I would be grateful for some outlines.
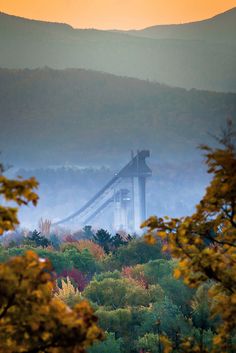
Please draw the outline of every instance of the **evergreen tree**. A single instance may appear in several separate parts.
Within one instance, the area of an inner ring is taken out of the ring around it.
[[[107,254],[108,254],[111,248],[113,240],[112,241],[112,236],[107,230],[101,229],[97,231],[93,238],[94,238],[94,241],[102,247]]]
[[[49,246],[50,244],[51,246],[51,243],[46,237],[42,236],[40,236],[41,233],[36,230],[34,230],[28,238],[30,242],[31,241],[36,245],[34,246],[38,247],[40,246],[44,248]]]

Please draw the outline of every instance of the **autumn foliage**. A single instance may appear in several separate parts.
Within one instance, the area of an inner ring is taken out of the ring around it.
[[[205,153],[209,173],[213,174],[213,178],[203,198],[196,207],[196,212],[191,216],[180,218],[165,218],[151,217],[142,225],[149,228],[146,238],[151,243],[157,239],[165,240],[164,250],[168,250],[174,258],[178,258],[179,262],[174,274],[176,278],[182,277],[185,283],[192,287],[197,287],[205,283],[211,283],[208,293],[211,303],[211,312],[214,318],[219,316],[221,320],[210,352],[233,352],[236,348],[234,342],[236,323],[236,149],[232,141],[233,135],[230,124],[219,141],[223,147],[219,148],[211,148],[207,146],[200,146]],[[183,352],[208,352],[208,349],[193,344],[190,338],[182,344]]]
[[[45,260],[41,260],[34,252],[28,251],[24,256],[11,258],[8,263],[0,264],[0,300],[1,304],[0,309],[0,351],[5,353],[20,352],[84,352],[86,347],[90,345],[93,341],[102,337],[102,334],[97,325],[97,320],[87,302],[83,302],[75,306],[72,310],[60,300],[53,296],[52,292],[54,284],[51,272],[51,266],[49,262]]]
[[[81,353],[85,352],[85,348],[89,347],[93,342],[102,338],[102,331],[97,325],[97,318],[94,316],[93,311],[87,302],[83,301],[73,307],[72,309],[59,299],[59,295],[53,295],[55,283],[51,265],[49,261],[45,259],[41,259],[37,254],[31,251],[27,251],[24,255],[20,256],[12,257],[6,263],[0,263],[0,353],[34,353],[38,352],[53,353],[64,353],[68,352]],[[11,201],[15,202],[17,206],[26,205],[31,202],[36,206],[38,197],[32,190],[38,186],[37,181],[33,178],[26,180],[10,180],[2,175],[3,168],[0,165],[0,195],[7,201]],[[0,206],[0,236],[6,231],[13,230],[18,223],[17,213],[18,209],[12,207]]]
[[[3,168],[0,164],[0,195],[5,201],[10,202],[16,203],[17,206],[26,205],[30,203],[36,205],[38,200],[38,196],[33,190],[38,187],[38,183],[35,178],[32,178],[24,180],[18,179],[9,179],[2,175]],[[17,215],[18,215],[18,208],[10,206],[0,206],[0,235],[2,235],[4,231],[10,231],[14,229],[19,223]]]
[[[144,271],[142,265],[136,265],[135,267],[129,266],[124,267],[122,270],[122,276],[132,282],[133,280],[134,284],[135,284],[145,289],[148,289],[148,281],[144,273]]]
[[[105,257],[105,253],[102,247],[99,245],[90,240],[79,240],[76,245],[77,249],[81,251],[84,249],[88,249],[91,254],[93,255],[96,260],[101,260]]]
[[[74,283],[77,287],[79,291],[83,291],[87,284],[88,284],[88,280],[86,276],[82,272],[75,268],[74,268],[67,270],[63,270],[58,277],[60,278],[64,278],[69,277]]]

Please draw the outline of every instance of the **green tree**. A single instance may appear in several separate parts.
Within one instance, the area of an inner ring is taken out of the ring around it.
[[[159,336],[153,333],[146,333],[144,336],[139,338],[137,343],[137,347],[139,351],[141,351],[153,353],[161,353],[160,343],[159,340]]]
[[[121,270],[125,266],[134,266],[134,265],[147,263],[148,261],[156,259],[166,257],[161,252],[161,244],[157,243],[153,245],[148,244],[143,238],[136,240],[132,240],[125,246],[120,246],[115,253],[107,257],[103,262],[104,268],[108,271]]]
[[[88,351],[88,353],[122,353],[123,350],[122,349],[123,340],[120,338],[116,339],[114,333],[108,333],[108,332],[105,334],[105,338],[103,342],[95,343]]]
[[[104,330],[110,332],[114,332],[116,336],[116,338],[121,338],[126,342],[132,342],[131,338],[129,337],[133,335],[132,331],[133,325],[133,321],[132,312],[130,308],[121,308],[114,310],[108,310],[105,308],[101,307],[96,311],[96,315],[97,315],[99,319],[99,323],[103,329]],[[129,350],[126,351],[129,352]]]
[[[31,245],[38,247],[43,247],[43,248],[47,247],[52,244],[51,243],[46,237],[42,236],[40,236],[41,233],[36,230],[34,230],[29,236],[27,239],[29,242],[29,244],[33,244]]]
[[[203,285],[199,286],[193,298],[192,303],[192,318],[194,326],[200,329],[201,330],[215,329],[216,327],[216,321],[214,324],[214,322],[210,317],[210,305],[211,307],[210,299],[208,296],[208,292],[210,285],[211,284],[201,284]]]
[[[147,262],[144,266],[144,273],[149,283],[152,284],[160,283],[167,277],[172,277],[172,273],[175,266],[176,265],[174,261],[172,260],[160,259],[156,259],[158,260],[154,260]]]
[[[108,254],[111,248],[112,244],[112,235],[107,231],[103,229],[99,229],[93,237],[94,241],[103,248],[106,253]]]
[[[50,234],[50,242],[55,250],[58,250],[56,251],[60,250],[60,246],[61,242],[59,238],[56,234]]]
[[[210,313],[210,305],[211,307],[210,299],[208,295],[208,291],[211,284],[205,283],[199,286],[193,298],[192,303],[192,321],[194,326],[198,329],[195,335],[196,339],[199,343],[200,351],[203,351],[206,346],[208,342],[209,333],[211,333],[211,340],[215,332],[217,327],[221,322],[217,319],[212,320]]]
[[[87,249],[83,249],[81,252],[74,247],[67,249],[63,252],[64,256],[64,257],[69,264],[70,261],[73,265],[73,267],[79,270],[84,273],[92,274],[96,271],[97,267],[97,263],[95,259],[92,255]]]
[[[44,249],[34,249],[35,252],[42,258],[50,260],[51,263],[54,270],[57,274],[59,274],[64,270],[68,270],[72,268],[73,266],[73,261],[63,253],[55,251]]]
[[[85,225],[83,229],[82,228],[84,235],[84,237],[87,239],[93,239],[94,235],[94,231],[93,233],[92,226],[90,225]]]
[[[90,282],[90,283],[83,292],[84,296],[93,302],[101,306],[105,306],[111,309],[123,308],[127,306],[147,306],[151,303],[155,301],[162,301],[164,296],[162,288],[158,285],[153,285],[148,288],[150,289],[145,289],[134,282],[127,279],[119,279],[107,278],[99,282],[94,280]]]
[[[94,280],[99,282],[104,280],[105,279],[109,278],[114,279],[121,279],[121,273],[119,271],[115,270],[114,272],[109,272],[111,271],[106,272],[98,273],[100,274],[95,274],[95,276],[93,278]]]
[[[121,279],[116,280],[111,278],[107,278],[99,282],[95,281],[91,281],[89,285],[85,289],[83,294],[87,298],[93,302],[101,306],[106,306],[107,308],[114,309],[125,307],[126,303],[127,293],[130,288],[129,282],[125,280]]]
[[[130,240],[131,240],[129,235],[126,240],[125,238],[124,240],[124,236],[123,238],[118,232],[112,239],[112,244],[115,249],[115,250],[121,246],[123,245],[127,245]]]

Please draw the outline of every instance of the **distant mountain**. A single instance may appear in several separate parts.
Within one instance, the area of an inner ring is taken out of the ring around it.
[[[213,41],[223,41],[227,42],[232,41],[236,42],[236,7],[223,13],[206,20],[196,22],[180,24],[172,25],[159,25],[146,28],[142,30],[138,30],[128,31],[127,33],[141,37],[153,38],[158,39],[177,39]]]
[[[199,158],[199,152],[196,148],[199,143],[208,143],[210,138],[208,133],[217,134],[224,125],[226,118],[231,117],[235,120],[236,114],[236,94],[217,93],[194,90],[189,91],[179,88],[171,88],[167,86],[136,79],[118,77],[108,74],[83,70],[72,69],[64,70],[41,69],[33,70],[8,70],[0,69],[0,150],[7,162],[14,165],[33,166],[62,165],[66,163],[81,165],[110,165],[117,170],[126,160],[130,150],[146,148],[152,150],[152,160],[161,163],[185,163]]]
[[[172,26],[158,26],[141,31],[127,32],[89,30],[74,29],[68,25],[29,20],[0,13],[0,68],[35,68],[47,66],[58,69],[71,68],[80,68],[96,70],[114,74],[159,82],[174,86],[211,90],[236,92],[236,32],[235,28],[236,18],[236,9],[227,12],[209,20],[189,24]]]

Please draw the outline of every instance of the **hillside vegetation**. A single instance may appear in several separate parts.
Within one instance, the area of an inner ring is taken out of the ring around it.
[[[101,166],[110,163],[118,169],[127,159],[127,153],[132,149],[144,148],[151,149],[152,155],[159,163],[164,161],[181,162],[191,161],[198,158],[199,152],[195,149],[199,142],[206,143],[209,139],[208,132],[215,133],[224,123],[227,117],[236,118],[236,94],[224,94],[193,90],[188,91],[178,88],[171,88],[163,85],[146,82],[135,79],[122,78],[100,73],[81,70],[69,70],[59,71],[47,69],[39,70],[0,70],[0,102],[1,110],[0,149],[9,163],[20,165],[52,165],[69,163]]]

